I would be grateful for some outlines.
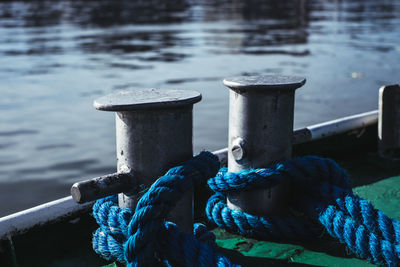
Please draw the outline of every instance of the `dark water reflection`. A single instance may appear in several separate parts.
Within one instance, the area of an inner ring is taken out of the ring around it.
[[[226,146],[228,106],[228,90],[220,83],[225,76],[260,74],[281,74],[307,76],[308,82],[297,94],[294,125],[298,127],[376,108],[378,88],[383,84],[399,83],[400,41],[400,2],[395,0],[324,1],[320,0],[268,1],[217,1],[213,0],[191,1],[115,1],[62,0],[58,1],[0,1],[0,112],[0,216],[14,211],[67,195],[71,184],[75,181],[115,171],[115,143],[113,114],[95,111],[92,107],[92,99],[115,90],[148,87],[179,88],[197,90],[203,94],[203,101],[195,107],[194,141],[195,151],[203,149],[213,150]]]

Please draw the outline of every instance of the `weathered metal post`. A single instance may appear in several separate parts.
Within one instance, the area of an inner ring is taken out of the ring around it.
[[[131,173],[135,180],[131,188],[125,188],[119,196],[119,207],[130,208],[134,210],[140,197],[158,177],[162,176],[166,170],[175,165],[191,158],[193,154],[192,141],[192,114],[193,104],[201,100],[201,96],[199,92],[184,90],[175,90],[145,89],[144,90],[122,91],[99,98],[94,103],[96,109],[116,112],[116,140],[118,167],[118,172]],[[175,222],[185,231],[192,232],[193,218],[193,192],[188,192],[170,214],[171,219]]]
[[[251,76],[247,77],[236,77],[223,79],[224,84],[230,88],[229,127],[228,171],[235,172],[245,169],[265,167],[276,162],[289,159],[291,155],[293,133],[294,99],[295,89],[305,84],[305,78],[288,76]],[[261,215],[280,213],[288,196],[288,188],[284,185],[279,185],[270,190],[255,190],[229,195],[227,201],[228,207],[245,211],[252,214]]]
[[[378,131],[378,148],[380,156],[389,159],[400,159],[400,85],[390,85],[381,87],[379,91],[379,108]]]

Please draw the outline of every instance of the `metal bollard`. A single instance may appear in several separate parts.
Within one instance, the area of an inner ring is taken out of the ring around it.
[[[170,168],[184,161],[189,159],[193,156],[192,139],[192,116],[193,104],[201,100],[201,94],[195,91],[179,90],[144,89],[131,91],[122,91],[99,98],[94,103],[95,108],[99,110],[116,112],[116,142],[118,166],[118,173],[123,174],[120,179],[116,178],[115,174],[98,178],[75,184],[71,190],[73,197],[75,192],[76,198],[88,199],[94,195],[103,196],[108,194],[104,179],[112,180],[118,184],[109,189],[114,192],[119,188],[119,204],[120,208],[129,208],[134,210],[139,199],[157,178],[161,176]],[[182,230],[192,233],[193,221],[193,192],[187,192],[170,214],[171,220],[178,224]],[[127,178],[132,177],[131,186],[127,189]],[[95,183],[101,180],[101,184]]]
[[[223,79],[224,84],[230,88],[229,127],[228,171],[235,172],[245,169],[265,167],[271,164],[291,158],[293,131],[294,103],[294,90],[305,84],[305,78],[289,76],[249,76],[247,77],[236,77]],[[268,215],[281,213],[289,194],[289,190],[286,185],[280,185],[268,190],[255,190],[232,194],[227,197],[228,208],[235,209],[258,215]]]
[[[378,132],[378,147],[379,155],[384,158],[389,159],[400,159],[400,85],[396,85],[390,85],[381,87],[379,91],[379,109]]]

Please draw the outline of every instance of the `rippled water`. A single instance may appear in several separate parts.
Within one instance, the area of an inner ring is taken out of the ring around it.
[[[203,95],[203,101],[194,108],[194,151],[205,149],[214,150],[227,145],[228,91],[220,81],[227,76],[258,74],[276,74],[307,76],[307,84],[297,91],[295,114],[295,128],[305,125],[377,108],[378,89],[382,84],[400,83],[400,1],[375,0],[341,1],[307,0],[287,1],[222,1],[210,0],[194,1],[176,0],[120,1],[106,0],[86,1],[61,0],[57,1],[0,1],[0,171],[0,216],[67,195],[71,184],[76,181],[116,171],[114,120],[113,114],[94,110],[91,102],[96,98],[116,90],[149,87],[177,88],[199,90]]]

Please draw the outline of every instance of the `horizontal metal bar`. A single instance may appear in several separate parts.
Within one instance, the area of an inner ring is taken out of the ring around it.
[[[111,195],[112,195],[127,191],[132,191],[132,190],[135,179],[132,173],[114,173],[75,183],[71,188],[71,194],[73,198],[76,202],[81,204],[87,202],[91,201]]]
[[[77,204],[70,196],[61,199],[46,203],[42,205],[16,213],[0,218],[0,239],[4,239],[8,237],[16,234],[25,232],[34,227],[39,226],[58,221],[75,214],[82,213],[90,209],[94,202],[90,202],[83,204]],[[377,123],[378,117],[378,110],[373,111],[346,117],[336,120],[314,125],[294,131],[294,144],[298,144],[327,137],[334,135],[361,128]],[[222,164],[226,166],[228,147],[212,152],[217,156]]]
[[[379,113],[377,109],[373,111],[367,112],[346,117],[306,127],[311,133],[311,140],[315,140],[342,133],[352,130],[365,127],[373,124],[378,122],[378,115]],[[295,136],[297,131],[294,132]]]
[[[83,213],[90,210],[94,202],[90,202],[80,205],[75,203],[71,196],[67,197],[50,202],[25,210],[0,218],[0,240],[6,239],[10,236],[21,234],[35,227],[39,227],[47,224],[56,222],[68,217],[81,213]]]
[[[227,147],[219,150],[217,150],[213,152],[212,153],[217,156],[221,164],[221,166],[226,166],[227,164],[227,159],[228,161],[227,157],[228,149]]]

